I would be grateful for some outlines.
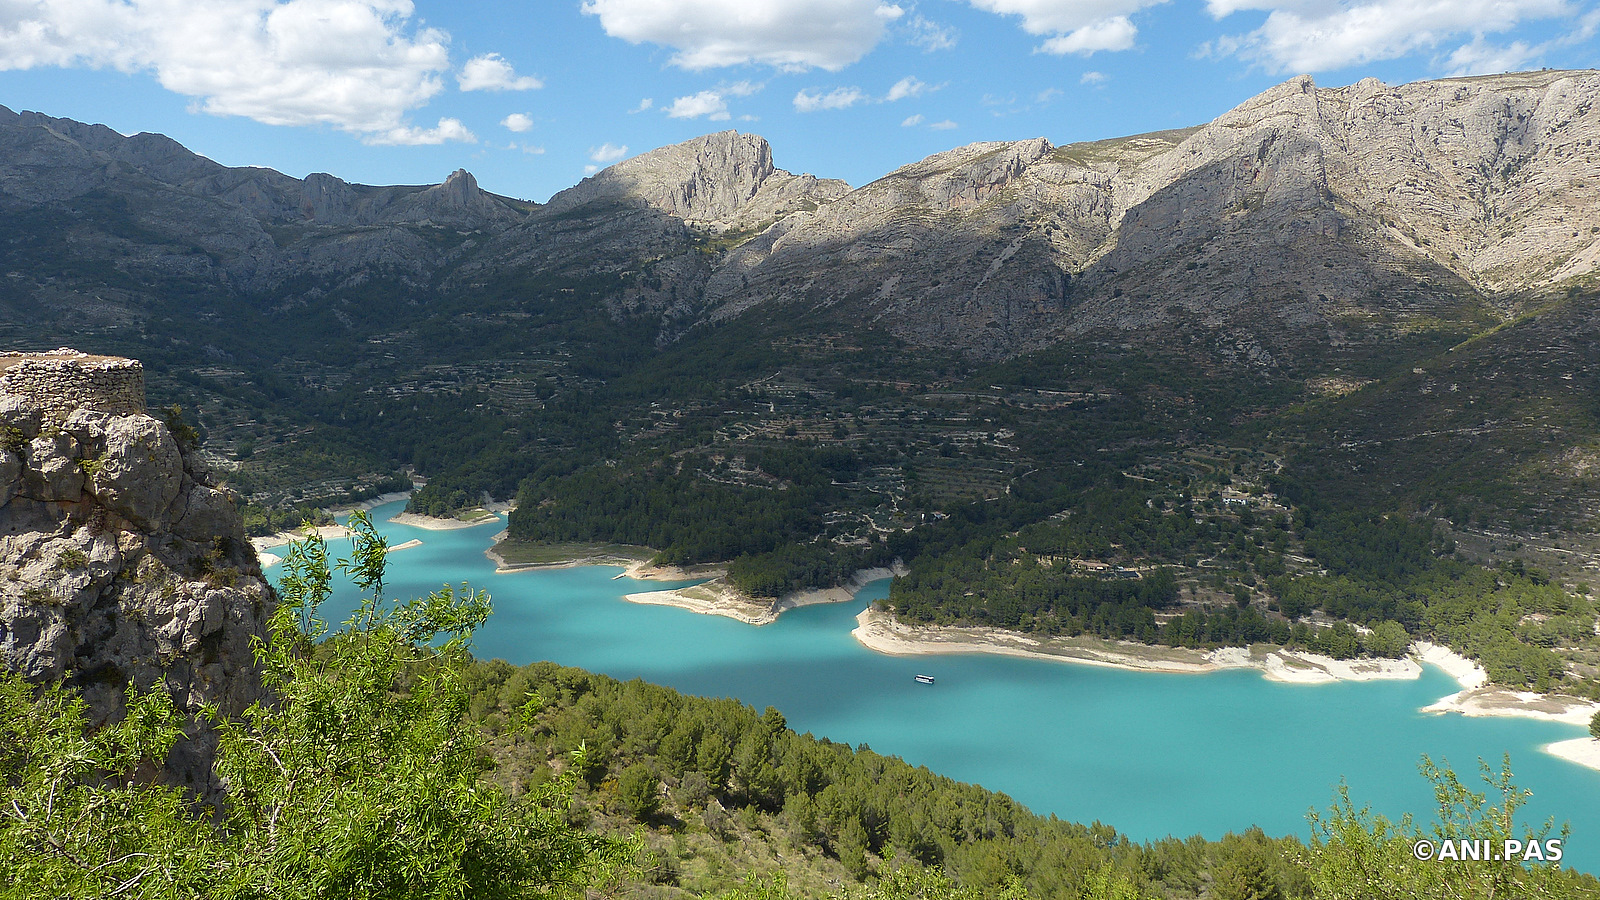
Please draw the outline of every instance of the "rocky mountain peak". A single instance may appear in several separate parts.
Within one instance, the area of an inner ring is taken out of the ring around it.
[[[488,199],[480,189],[473,175],[465,169],[457,169],[442,183],[432,187],[424,192],[433,202],[455,210],[469,210],[479,205]]]
[[[167,762],[168,775],[202,795],[214,794],[209,756],[215,744],[197,715],[205,704],[236,715],[263,695],[250,641],[262,637],[274,601],[231,498],[162,421],[145,413],[142,368],[137,361],[62,351],[0,355],[0,664],[40,684],[63,679],[81,690],[92,723],[118,717],[127,685],[163,687],[190,716],[187,733]]]
[[[545,209],[556,213],[601,200],[654,208],[691,223],[727,224],[739,221],[753,204],[759,205],[758,196],[790,192],[780,190],[803,178],[809,191],[827,200],[842,193],[843,183],[793,175],[774,167],[770,145],[761,136],[729,130],[699,137],[624,160],[553,196]]]

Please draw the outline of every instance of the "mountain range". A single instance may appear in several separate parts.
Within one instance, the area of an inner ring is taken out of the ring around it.
[[[1059,146],[1045,139],[969,144],[908,165],[864,186],[780,170],[765,139],[729,131],[642,153],[537,204],[492,194],[461,170],[438,185],[375,187],[216,164],[167,139],[0,108],[0,343],[14,347],[69,344],[145,358],[154,393],[206,408],[226,451],[265,437],[227,437],[228,428],[301,406],[300,426],[331,423],[295,391],[392,393],[397,378],[414,398],[482,391],[481,405],[512,415],[598,389],[657,354],[692,355],[728,331],[789,342],[794,323],[848,345],[869,333],[934,363],[925,383],[1056,348],[1131,347],[1200,374],[1226,372],[1280,385],[1315,408],[1319,471],[1352,474],[1407,464],[1392,448],[1444,443],[1426,464],[1480,456],[1485,434],[1538,433],[1537,441],[1490,439],[1495,479],[1547,495],[1506,504],[1551,512],[1569,526],[1596,514],[1593,303],[1600,255],[1600,72],[1544,71],[1388,86],[1373,79],[1329,89],[1297,76],[1199,127]],[[1448,503],[1397,481],[1380,502]],[[429,466],[407,449],[352,466]],[[481,348],[470,364],[454,352],[463,344]],[[1434,385],[1439,367],[1462,376]]]
[[[773,304],[839,307],[840,318],[879,321],[914,343],[952,345],[983,358],[1002,357],[1091,333],[1152,334],[1193,321],[1246,362],[1291,364],[1305,347],[1338,347],[1396,329],[1470,327],[1501,318],[1593,272],[1600,259],[1595,141],[1600,77],[1591,72],[1538,72],[1386,86],[1371,78],[1344,88],[1318,89],[1306,75],[1291,80],[1196,128],[1058,147],[1044,139],[971,144],[913,163],[861,188],[777,169],[764,139],[728,131],[645,153],[604,170],[539,205],[487,193],[464,170],[426,187],[353,185],[321,173],[297,180],[268,169],[221,167],[158,135],[122,136],[104,127],[0,109],[0,201],[9,217],[59,220],[70,255],[135,277],[161,275],[197,280],[218,291],[285,300],[385,273],[415,288],[450,291],[505,272],[641,274],[611,299],[622,310],[659,319],[667,335]]]

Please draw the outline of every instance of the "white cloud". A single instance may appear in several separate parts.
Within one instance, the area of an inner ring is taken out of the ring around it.
[[[689,96],[676,98],[670,107],[664,110],[672,118],[698,118],[703,116],[715,121],[727,120],[731,117],[726,104],[726,97],[745,97],[760,91],[765,84],[743,80],[735,83],[721,85]]]
[[[1167,0],[967,0],[975,8],[1003,15],[1015,15],[1021,17],[1023,29],[1030,34],[1049,36],[1037,50],[1054,54],[1080,53],[1085,55],[1100,51],[1118,51],[1132,48],[1138,31],[1127,16],[1146,8],[1161,4]],[[1324,0],[1305,0],[1305,2],[1324,2]]]
[[[1483,74],[1493,74],[1526,69],[1530,61],[1538,57],[1538,50],[1521,41],[1515,41],[1508,46],[1497,46],[1486,42],[1482,35],[1477,35],[1471,43],[1459,47],[1451,54],[1446,63],[1450,70],[1448,74],[1453,77]]]
[[[538,145],[531,145],[525,144],[518,147],[523,153],[531,155],[542,155],[546,152],[545,147]]]
[[[1126,16],[1118,16],[1088,25],[1066,34],[1050,38],[1038,49],[1044,52],[1060,55],[1071,53],[1089,55],[1098,51],[1120,51],[1132,48],[1137,34],[1137,29]]]
[[[926,53],[950,49],[956,46],[958,33],[954,28],[937,23],[915,14],[907,23],[910,34],[906,41],[912,45],[921,47]]]
[[[411,0],[139,0],[0,0],[0,70],[53,66],[107,68],[125,72],[150,72],[169,91],[196,99],[195,108],[213,115],[244,116],[270,125],[327,125],[380,142],[407,142],[449,132],[459,141],[466,128],[416,129],[404,123],[406,113],[421,106],[443,88],[441,73],[448,70],[448,35],[431,28],[410,28]]]
[[[904,99],[917,97],[924,93],[928,88],[927,84],[912,76],[908,76],[893,84],[884,100],[892,102]]]
[[[958,127],[958,123],[948,119],[933,123],[929,127],[936,130],[949,130]]]
[[[924,116],[921,114],[915,114],[904,119],[901,123],[901,127],[913,127],[920,124],[924,121]]]
[[[651,109],[654,105],[653,98],[642,98],[638,105],[634,109],[630,110],[630,114],[642,112]]]
[[[1085,71],[1080,78],[1080,84],[1089,85],[1100,85],[1106,82],[1109,78],[1104,73],[1097,71]]]
[[[901,7],[878,0],[584,0],[582,13],[597,16],[606,34],[634,43],[653,43],[675,48],[672,64],[691,71],[756,62],[790,72],[818,68],[835,71],[864,57],[882,38],[887,24],[905,14]]]
[[[533,125],[533,121],[531,117],[522,113],[512,113],[502,120],[500,124],[509,130],[515,132],[525,132],[531,129]]]
[[[539,79],[531,76],[518,77],[509,63],[496,53],[490,53],[468,60],[457,77],[461,91],[475,91],[479,90],[502,91],[510,90],[521,91],[542,88],[544,83]]]
[[[452,142],[477,143],[477,138],[458,118],[441,118],[435,128],[425,129],[409,126],[400,126],[386,131],[369,134],[362,137],[365,143],[376,145],[435,145]]]
[[[1600,9],[1594,9],[1584,15],[1564,34],[1531,47],[1521,40],[1503,47],[1487,43],[1482,34],[1476,35],[1471,43],[1461,46],[1451,54],[1447,62],[1450,76],[1499,73],[1533,68],[1548,51],[1583,43],[1591,39],[1600,29]]]
[[[1205,51],[1214,56],[1236,55],[1273,72],[1314,72],[1331,70],[1428,51],[1470,34],[1472,41],[1453,52],[1447,64],[1459,69],[1485,71],[1502,64],[1517,67],[1538,56],[1539,48],[1513,45],[1496,49],[1484,42],[1485,35],[1507,31],[1526,20],[1572,17],[1579,11],[1566,0],[1357,0],[1207,0],[1208,11],[1218,19],[1240,10],[1268,10],[1266,22],[1248,34],[1227,36],[1206,46]]]
[[[1061,89],[1053,87],[1049,87],[1037,93],[1034,97],[1034,102],[1041,104],[1047,104],[1064,93]],[[1103,80],[1105,76],[1101,75],[1099,79]],[[1098,75],[1101,73],[1093,73],[1092,74]]]
[[[704,116],[712,120],[726,120],[730,118],[725,101],[721,94],[713,90],[706,90],[690,96],[676,98],[670,107],[665,110],[668,116],[672,118],[692,119]]]
[[[615,162],[627,156],[629,148],[625,145],[617,146],[607,142],[596,148],[591,148],[589,152],[589,158],[592,162],[603,165]]]
[[[598,172],[600,167],[596,165],[586,165],[582,168],[585,175],[590,175]]]
[[[796,110],[803,113],[824,110],[846,109],[868,98],[858,87],[840,87],[826,94],[817,93],[800,90],[793,99],[793,105]]]

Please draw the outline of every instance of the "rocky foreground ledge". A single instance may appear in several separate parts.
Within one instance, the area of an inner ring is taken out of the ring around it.
[[[187,454],[165,422],[146,413],[142,369],[137,361],[62,351],[0,356],[0,664],[38,683],[62,680],[82,692],[92,724],[120,716],[126,685],[162,685],[189,716],[188,740],[178,742],[166,766],[171,779],[205,796],[215,791],[209,764],[214,743],[193,716],[205,703],[236,714],[263,695],[250,640],[262,637],[274,601],[230,496],[214,484],[196,456]]]

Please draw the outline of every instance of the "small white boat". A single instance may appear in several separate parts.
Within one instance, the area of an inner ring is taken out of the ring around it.
[[[933,676],[924,674],[918,674],[914,676],[914,680],[919,683],[931,685],[935,683],[935,679]]]

